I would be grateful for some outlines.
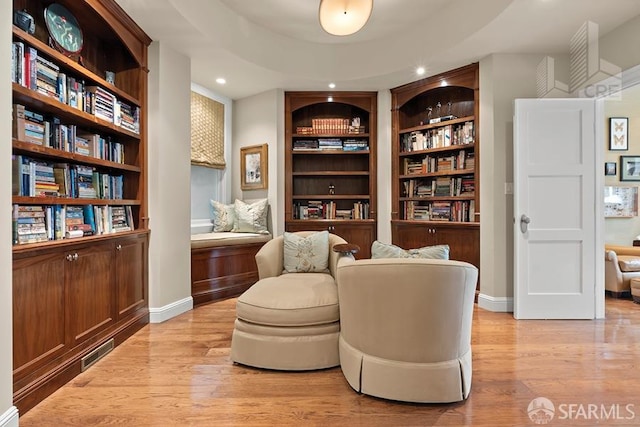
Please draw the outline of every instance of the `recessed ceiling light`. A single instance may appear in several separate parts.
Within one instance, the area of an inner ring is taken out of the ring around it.
[[[330,83],[329,82],[328,87],[332,89],[336,87],[335,83]]]
[[[417,68],[415,72],[416,72],[417,75],[423,75],[425,72],[426,71],[425,68],[420,66],[420,67]]]
[[[217,83],[222,85],[226,83],[226,80],[223,78],[217,78],[216,80],[216,84]]]

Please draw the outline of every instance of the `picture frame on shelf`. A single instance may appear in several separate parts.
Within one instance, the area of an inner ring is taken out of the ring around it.
[[[628,133],[629,119],[626,117],[609,117],[609,151],[627,151],[629,148]]]
[[[617,174],[617,163],[615,162],[606,162],[605,165],[605,176],[616,176]]]
[[[640,156],[620,156],[620,181],[640,181]]]
[[[253,146],[241,147],[240,151],[241,173],[241,190],[247,190],[268,189],[268,144],[262,144]]]

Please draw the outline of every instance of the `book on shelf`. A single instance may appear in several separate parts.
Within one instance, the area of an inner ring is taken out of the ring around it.
[[[43,206],[30,206],[14,205],[13,210],[13,244],[24,244],[44,242],[49,240],[49,235],[47,231],[46,214],[45,210]]]

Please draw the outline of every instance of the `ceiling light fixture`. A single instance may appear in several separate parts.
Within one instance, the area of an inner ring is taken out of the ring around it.
[[[426,71],[424,67],[421,66],[417,68],[415,72],[416,72],[417,75],[423,75]]]
[[[336,87],[335,83],[330,83],[329,82],[328,87],[332,89]]]
[[[222,85],[226,83],[226,80],[223,78],[217,78],[216,81],[218,84],[222,84]]]
[[[368,21],[372,11],[373,5],[373,0],[320,0],[319,13],[319,20],[321,26],[327,33],[338,36],[344,36],[353,34],[360,30]]]

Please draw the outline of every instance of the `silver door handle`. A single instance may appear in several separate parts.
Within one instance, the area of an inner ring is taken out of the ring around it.
[[[521,231],[523,234],[527,232],[528,226],[528,225],[531,221],[531,220],[527,215],[523,214],[520,219],[520,227]]]

